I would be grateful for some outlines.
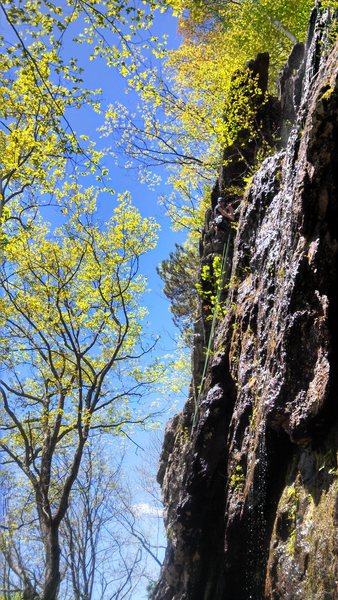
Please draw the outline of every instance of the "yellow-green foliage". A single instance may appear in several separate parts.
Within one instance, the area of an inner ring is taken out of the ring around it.
[[[242,491],[244,487],[245,483],[245,477],[242,466],[240,465],[236,465],[235,470],[231,475],[230,477],[229,484],[230,488],[240,491]]]
[[[83,205],[72,209],[66,226],[52,235],[45,225],[38,222],[12,236],[9,231],[6,253],[0,264],[0,280],[2,291],[0,302],[0,319],[1,323],[0,354],[1,364],[17,384],[3,389],[3,428],[0,447],[13,456],[20,456],[30,446],[32,452],[43,445],[43,441],[52,430],[57,440],[55,453],[60,441],[72,443],[75,430],[88,431],[94,421],[98,426],[100,411],[106,427],[113,426],[115,433],[120,432],[116,419],[122,422],[130,419],[129,398],[128,391],[115,395],[121,377],[125,383],[132,380],[136,390],[145,381],[155,381],[159,373],[157,366],[140,366],[137,357],[140,353],[143,320],[147,311],[139,304],[146,285],[145,278],[137,273],[137,261],[142,254],[155,246],[157,234],[157,226],[153,219],[142,219],[127,194],[122,196],[110,220],[102,230],[90,221],[90,216]],[[5,400],[13,406],[20,397],[19,416],[14,417]],[[113,388],[102,384],[109,374],[115,381]],[[86,395],[91,386],[98,386],[98,395]],[[7,231],[12,223],[7,222]]]
[[[211,267],[209,264],[203,266],[201,270],[201,277],[202,283],[196,284],[196,289],[202,299],[206,302],[210,309],[210,315],[206,318],[213,318],[216,310],[216,316],[219,317],[226,315],[226,310],[220,303],[220,295],[223,283],[222,263],[220,255],[217,255],[213,258]]]
[[[180,428],[179,433],[180,440],[182,445],[186,445],[190,440],[190,433],[189,428],[185,426],[185,427]]]
[[[241,0],[237,2],[202,2],[198,0],[170,0],[180,19],[182,33],[187,44],[195,42],[202,38],[203,45],[208,49],[212,47],[214,37],[220,36],[223,42],[228,42],[224,45],[218,64],[221,72],[228,70],[233,72],[244,65],[246,61],[251,59],[259,52],[269,52],[271,56],[273,67],[284,62],[291,45],[296,41],[303,41],[307,31],[309,15],[314,3],[309,0]],[[225,70],[220,67],[223,56],[226,62]],[[216,75],[210,74],[214,79]],[[218,48],[218,40],[215,40]],[[190,75],[191,81],[194,75]]]
[[[296,546],[296,521],[299,501],[297,492],[296,487],[293,485],[286,489],[286,494],[288,510],[288,518],[290,522],[290,533],[288,541],[286,548],[287,552],[292,556],[294,555]]]
[[[309,502],[308,510],[305,516],[305,521],[304,525],[308,528],[306,539],[310,549],[310,553],[306,577],[306,597],[321,598],[325,598],[325,593],[331,588],[335,587],[336,573],[336,536],[335,509],[337,498],[337,488],[334,482],[330,487],[327,492],[323,491],[317,507],[313,501]]]
[[[98,152],[87,134],[75,133],[71,120],[76,110],[90,107],[98,114],[102,113],[100,89],[91,90],[86,88],[78,61],[80,55],[82,64],[85,53],[73,43],[73,56],[65,55],[63,44],[65,38],[87,45],[90,60],[104,59],[109,67],[114,67],[123,77],[132,76],[146,87],[147,69],[141,60],[141,47],[154,52],[160,52],[162,42],[153,36],[142,44],[139,32],[148,30],[155,10],[163,7],[163,3],[154,0],[117,2],[110,0],[104,0],[98,4],[94,2],[41,2],[37,0],[23,0],[17,3],[6,0],[0,4],[3,25],[0,40],[0,219],[5,205],[15,201],[13,213],[19,213],[22,205],[46,203],[52,195],[53,202],[59,201],[59,191],[65,177],[78,179],[83,173],[95,174],[97,179],[106,181],[100,188],[107,186],[108,169],[98,164],[104,153]],[[131,42],[137,36],[137,51]],[[67,192],[62,198],[67,205]]]
[[[336,0],[321,0],[321,6],[324,8],[329,8],[333,11],[337,10],[337,4]]]

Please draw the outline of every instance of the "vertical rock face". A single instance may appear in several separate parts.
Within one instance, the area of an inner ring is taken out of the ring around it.
[[[197,380],[202,381],[201,392],[190,397],[182,412],[168,424],[159,474],[165,502],[168,548],[164,567],[154,595],[154,600],[297,600],[333,600],[338,598],[338,529],[338,479],[337,460],[338,438],[338,277],[337,262],[338,228],[338,46],[331,47],[323,17],[313,13],[307,46],[295,48],[280,80],[283,148],[263,163],[242,201],[234,244],[231,277],[227,282],[226,315],[218,318],[204,375],[195,373]],[[223,171],[216,189],[229,184],[228,173]]]

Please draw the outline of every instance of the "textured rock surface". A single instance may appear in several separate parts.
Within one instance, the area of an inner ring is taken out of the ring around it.
[[[202,393],[196,397],[194,381],[191,387],[191,395],[183,411],[170,422],[167,428],[159,475],[164,495],[168,541],[166,560],[154,596],[154,600],[297,600],[333,600],[338,598],[337,537],[338,513],[337,431],[338,409],[338,282],[337,259],[338,237],[338,47],[329,47],[322,19],[313,13],[307,47],[297,46],[280,80],[281,94],[282,136],[288,143],[275,155],[265,160],[243,200],[234,247],[231,278],[227,285],[226,314],[217,324]],[[201,381],[201,350],[196,347],[196,379]],[[228,174],[223,171],[215,191],[226,187]]]

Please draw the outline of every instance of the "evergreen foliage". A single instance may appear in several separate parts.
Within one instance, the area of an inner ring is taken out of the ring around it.
[[[189,338],[192,332],[193,323],[197,313],[198,305],[198,301],[196,288],[198,273],[199,259],[193,245],[180,246],[176,244],[168,259],[164,260],[158,268],[158,272],[165,284],[163,291],[171,303],[170,308],[173,315],[173,321],[183,333],[185,338]]]

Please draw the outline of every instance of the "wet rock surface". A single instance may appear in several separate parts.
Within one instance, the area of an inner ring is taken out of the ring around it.
[[[281,132],[288,142],[277,153],[264,161],[242,201],[233,248],[233,259],[226,283],[226,315],[218,318],[213,337],[212,350],[203,376],[203,335],[200,330],[200,346],[195,347],[196,367],[190,397],[182,412],[168,424],[159,474],[165,505],[168,548],[164,566],[154,594],[154,600],[334,600],[338,598],[337,536],[338,506],[337,432],[338,410],[338,272],[337,268],[338,222],[338,46],[331,48],[327,38],[325,18],[315,11],[311,18],[310,35],[305,47],[296,47],[281,76],[280,114],[283,120]],[[214,191],[214,196],[225,187],[230,174],[223,170]],[[210,250],[207,235],[202,246],[202,261]],[[201,391],[196,394],[196,381],[202,382]]]

